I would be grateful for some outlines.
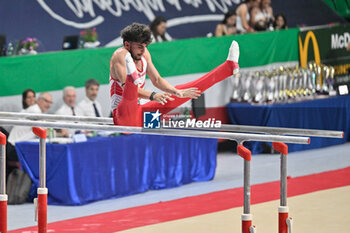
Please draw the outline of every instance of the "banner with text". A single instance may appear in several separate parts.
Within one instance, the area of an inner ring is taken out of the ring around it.
[[[112,1],[108,0],[86,0],[82,1],[78,0],[36,0],[32,1],[24,0],[18,0],[14,1],[0,1],[0,34],[6,34],[7,38],[7,42],[12,42],[30,37],[36,37],[41,43],[38,51],[61,50],[62,46],[63,36],[78,35],[83,29],[96,27],[99,37],[102,46],[119,46],[122,42],[120,38],[120,31],[126,26],[134,22],[148,24],[158,15],[164,16],[168,21],[167,23],[169,35],[175,39],[195,37],[202,37],[215,31],[216,24],[223,20],[225,12],[232,8],[236,8],[238,4],[242,2],[241,0],[228,0],[224,1],[212,0],[200,1],[192,0],[188,1],[180,0],[116,0]]]

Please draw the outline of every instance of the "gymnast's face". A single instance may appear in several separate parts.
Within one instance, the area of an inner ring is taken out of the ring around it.
[[[141,60],[141,58],[144,53],[147,46],[147,44],[138,42],[131,42],[129,43],[130,47],[129,52],[130,52],[133,59],[136,60]]]

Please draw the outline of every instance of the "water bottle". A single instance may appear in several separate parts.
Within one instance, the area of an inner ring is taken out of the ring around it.
[[[54,129],[53,128],[49,128],[48,130],[49,142],[52,143],[52,139],[55,137],[54,134]]]
[[[79,40],[79,46],[78,44],[79,49],[84,49],[84,45],[85,41],[81,38]]]
[[[14,48],[12,43],[9,43],[7,49],[7,56],[12,56],[14,51]]]
[[[191,116],[189,108],[185,107],[184,111],[183,115],[184,113],[184,119],[186,122],[186,120],[191,118]]]

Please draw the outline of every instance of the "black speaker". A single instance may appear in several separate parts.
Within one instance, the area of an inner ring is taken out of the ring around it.
[[[0,56],[6,56],[6,36],[1,34],[0,35]]]
[[[205,101],[205,96],[203,92],[197,99],[192,99],[192,109],[194,117],[197,118],[206,114]]]
[[[70,36],[65,36],[63,40],[62,46],[62,50],[66,50],[77,49],[79,45],[79,35],[72,35]]]

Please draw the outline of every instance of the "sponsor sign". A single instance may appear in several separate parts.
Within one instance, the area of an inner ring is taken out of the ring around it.
[[[299,47],[299,59],[301,67],[306,68],[308,62],[314,61],[318,64],[332,65],[335,69],[334,77],[335,79],[334,88],[339,92],[339,85],[344,89],[344,85],[350,87],[350,25],[340,25],[336,26],[325,26],[325,27],[306,30],[301,30],[298,37]]]

